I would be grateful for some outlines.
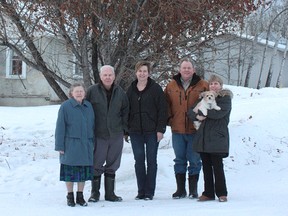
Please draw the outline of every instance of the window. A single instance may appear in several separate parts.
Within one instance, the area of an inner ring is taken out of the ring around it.
[[[80,66],[78,61],[77,60],[75,56],[73,58],[73,78],[76,79],[81,79],[83,78],[83,74]]]
[[[25,79],[26,77],[26,65],[14,51],[10,49],[7,49],[6,54],[6,78],[15,79]]]
[[[78,63],[75,63],[74,66],[74,75],[76,75],[81,76],[82,74],[81,68],[80,67]]]

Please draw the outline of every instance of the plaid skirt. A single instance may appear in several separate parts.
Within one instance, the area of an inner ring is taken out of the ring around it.
[[[61,164],[60,167],[60,181],[71,182],[83,182],[89,180],[93,180],[93,166],[72,166]]]

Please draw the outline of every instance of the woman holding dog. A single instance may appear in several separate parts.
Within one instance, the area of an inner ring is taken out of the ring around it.
[[[221,109],[222,110],[209,109],[206,117],[199,111],[194,112],[192,107],[187,114],[191,120],[198,120],[202,121],[200,127],[195,136],[193,148],[196,152],[199,152],[202,161],[204,178],[204,191],[197,201],[206,201],[215,200],[215,193],[218,198],[219,202],[227,202],[227,190],[224,170],[223,165],[223,158],[228,157],[229,151],[229,132],[228,127],[232,105],[232,99],[233,95],[231,91],[227,89],[223,89],[223,80],[218,76],[212,75],[208,81],[209,83],[209,89],[217,93],[216,102]]]

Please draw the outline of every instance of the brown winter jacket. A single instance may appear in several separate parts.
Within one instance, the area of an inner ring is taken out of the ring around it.
[[[186,92],[183,87],[180,78],[181,76],[180,73],[174,76],[172,81],[168,83],[165,89],[165,93],[168,104],[168,125],[171,125],[172,132],[176,133],[185,134],[191,134],[197,132],[193,125],[193,122],[188,119],[187,114],[190,107],[194,105],[199,98],[199,94],[204,91],[207,91],[209,88],[208,82],[200,78],[198,75],[194,74],[192,78],[191,82]]]

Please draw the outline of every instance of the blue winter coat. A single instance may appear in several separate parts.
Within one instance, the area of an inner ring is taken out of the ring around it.
[[[70,98],[61,105],[58,114],[55,133],[55,151],[64,151],[64,154],[60,154],[60,163],[63,164],[73,166],[93,166],[94,135],[94,114],[92,106],[89,102],[85,100],[81,105],[74,98]]]

